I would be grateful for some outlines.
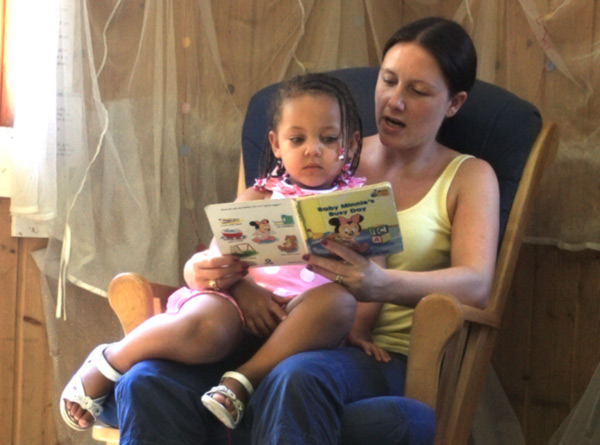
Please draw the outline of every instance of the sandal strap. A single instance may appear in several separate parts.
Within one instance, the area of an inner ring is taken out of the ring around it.
[[[214,387],[208,392],[211,397],[216,393],[218,393],[229,399],[233,405],[236,411],[236,417],[241,417],[243,411],[245,407],[243,402],[239,399],[233,391],[224,385],[219,385]]]
[[[106,349],[110,345],[102,345],[104,346],[94,360],[94,365],[102,375],[112,382],[116,382],[123,374],[119,372],[106,360],[104,353]]]
[[[240,383],[247,391],[248,397],[252,396],[253,392],[254,392],[254,388],[251,382],[242,374],[238,372],[234,371],[228,371],[223,374],[221,381],[226,378],[230,378]]]

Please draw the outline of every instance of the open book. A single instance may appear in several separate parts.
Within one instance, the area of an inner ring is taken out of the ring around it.
[[[257,266],[281,265],[303,263],[302,256],[307,253],[326,256],[330,254],[321,244],[322,239],[330,239],[347,245],[366,256],[388,255],[402,251],[403,245],[395,204],[390,183],[385,182],[359,188],[287,199],[275,199],[207,205],[205,211],[218,246],[222,254],[234,254]]]

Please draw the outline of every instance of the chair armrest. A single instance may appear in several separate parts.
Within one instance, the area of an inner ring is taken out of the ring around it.
[[[168,296],[177,289],[170,286],[149,283],[143,276],[135,273],[123,273],[116,276],[109,285],[108,292],[108,299],[111,307],[117,316],[121,324],[125,334],[127,334],[137,326],[147,319],[156,314],[164,311]]]
[[[488,327],[492,329],[500,329],[500,317],[484,310],[461,304],[457,299],[449,295],[441,294],[432,294],[423,298],[415,308],[408,359],[405,395],[425,403],[435,409],[438,402],[440,387],[442,362],[445,354],[460,334],[467,335],[463,328],[470,323]],[[462,356],[462,351],[464,339],[460,339],[455,346],[455,352]],[[453,360],[449,359],[445,366],[452,367]]]
[[[448,344],[459,332],[463,325],[465,318],[463,307],[455,298],[444,294],[432,294],[425,297],[419,302],[414,311],[407,370],[405,396],[421,401],[435,409],[437,398],[439,382],[439,374],[443,356]]]

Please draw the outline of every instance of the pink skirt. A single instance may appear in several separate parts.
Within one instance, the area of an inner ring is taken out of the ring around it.
[[[178,314],[183,305],[194,298],[209,294],[213,294],[218,295],[233,304],[237,311],[243,324],[245,325],[244,317],[240,308],[234,298],[223,292],[210,289],[200,290],[193,290],[186,287],[182,287],[169,296],[166,308],[166,313],[171,314]]]

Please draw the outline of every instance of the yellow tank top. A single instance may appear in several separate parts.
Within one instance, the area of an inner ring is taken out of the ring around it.
[[[450,266],[450,250],[451,224],[447,210],[447,194],[453,179],[461,163],[472,156],[468,155],[459,155],[450,162],[425,196],[415,205],[398,213],[399,221],[404,244],[403,252],[389,256],[387,260],[387,267],[391,269],[417,271],[427,271],[445,268]],[[389,351],[408,354],[409,341],[414,309],[392,304],[384,304],[372,334],[374,343],[379,346]]]

